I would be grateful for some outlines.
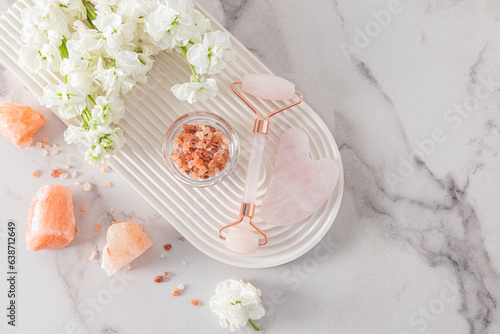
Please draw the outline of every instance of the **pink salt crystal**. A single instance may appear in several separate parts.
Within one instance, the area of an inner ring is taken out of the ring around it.
[[[97,251],[93,250],[95,251],[92,251],[91,255],[89,256],[89,260],[94,260],[97,256],[97,254],[98,256]]]
[[[238,229],[231,229],[226,237],[226,247],[230,250],[237,253],[244,254],[249,254],[257,252],[259,241],[259,237],[257,233],[250,231]]]
[[[35,194],[28,211],[28,219],[26,235],[28,249],[34,251],[45,249],[55,249],[65,247],[73,240],[75,232],[75,220],[73,212],[73,205],[71,189],[69,187],[60,185],[45,185]]]
[[[42,148],[42,143],[40,142],[35,142],[35,147],[40,148]]]
[[[258,73],[256,74],[251,74],[245,75],[242,81],[242,89],[247,93],[263,99],[272,100],[282,100],[293,99],[295,92],[295,85],[292,83],[282,78],[273,75]]]
[[[31,145],[33,136],[45,123],[43,115],[26,106],[10,103],[0,103],[0,133],[6,137],[12,144],[19,148],[24,148]]]
[[[102,252],[102,267],[106,272],[110,276],[128,264],[147,250],[153,244],[144,232],[141,225],[130,222],[112,224],[109,228],[106,235],[107,243]]]
[[[262,204],[260,214],[266,223],[276,226],[283,226],[296,223],[310,216],[326,202],[332,193],[339,179],[339,167],[335,161],[326,158],[314,161],[309,156],[309,140],[307,135],[303,130],[293,129],[286,130],[282,137],[276,159],[272,178]]]

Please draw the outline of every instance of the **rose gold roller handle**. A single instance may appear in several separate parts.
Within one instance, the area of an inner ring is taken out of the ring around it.
[[[243,81],[235,81],[232,85],[232,90],[256,115],[253,131],[253,140],[246,180],[243,201],[240,208],[239,219],[236,221],[221,228],[218,233],[220,238],[226,241],[227,248],[239,253],[252,253],[256,251],[258,247],[267,244],[268,240],[267,234],[254,224],[253,220],[255,209],[255,204],[265,143],[269,125],[269,119],[278,113],[301,103],[303,99],[302,94],[294,90],[294,85],[284,79],[264,74],[246,75]],[[256,108],[234,88],[238,84],[243,84],[243,90],[252,95],[266,99],[287,99],[291,98],[295,95],[299,96],[299,100],[272,112],[265,119],[261,119],[260,115]],[[225,236],[221,233],[226,229],[233,227],[241,223],[246,216],[249,220],[250,226],[257,232],[264,237],[264,241],[260,242],[257,234],[247,230],[233,229]],[[276,86],[280,86],[284,89],[275,90],[271,95],[266,89],[271,89]],[[260,81],[265,83],[263,88],[255,85]],[[249,89],[244,89],[246,83]]]

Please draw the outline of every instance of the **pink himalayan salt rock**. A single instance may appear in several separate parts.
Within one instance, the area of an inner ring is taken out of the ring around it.
[[[32,137],[45,123],[43,115],[26,106],[10,103],[0,103],[0,133],[3,135],[18,148],[24,148],[31,145],[32,141]]]
[[[255,232],[245,230],[237,229],[231,229],[228,233],[226,237],[226,247],[230,250],[237,253],[245,254],[249,254],[257,252],[259,241],[259,235]]]
[[[28,216],[26,236],[28,249],[34,251],[46,249],[55,249],[65,247],[73,240],[75,232],[75,220],[73,212],[72,192],[69,186],[55,185],[45,185],[35,194],[28,211]]]
[[[339,178],[339,168],[335,161],[328,159],[312,160],[309,155],[309,140],[307,135],[304,131],[297,129],[289,129],[283,134],[276,159],[272,178],[261,207],[261,216],[266,223],[276,226],[282,226],[294,224],[310,216],[326,202],[335,188]]]
[[[244,92],[263,99],[272,100],[282,100],[293,99],[295,92],[295,85],[292,83],[282,78],[273,75],[257,73],[259,74],[253,74],[245,75],[242,81],[242,88]]]
[[[102,252],[102,263],[101,267],[106,271],[109,277],[145,252],[149,248],[151,247],[152,243],[143,230],[143,228],[140,224],[136,224],[132,222],[125,222],[113,224],[109,227],[106,235],[107,243]]]

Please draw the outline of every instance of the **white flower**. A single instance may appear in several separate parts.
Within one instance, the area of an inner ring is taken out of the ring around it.
[[[265,310],[261,303],[260,297],[262,292],[249,283],[246,283],[241,280],[228,279],[219,283],[216,289],[216,293],[209,301],[210,309],[219,316],[219,322],[221,326],[225,328],[229,327],[232,332],[246,325],[249,319],[256,320],[262,318],[265,314]]]
[[[58,111],[60,116],[65,119],[69,119],[80,115],[86,106],[86,95],[82,94],[69,85],[62,83],[60,84],[51,84],[45,87],[43,94],[40,98],[40,103],[47,107],[58,106]]]
[[[71,93],[80,96],[84,97],[88,95],[93,91],[91,91],[93,80],[91,74],[85,71],[83,72],[73,72],[67,75],[67,84]]]
[[[125,78],[126,74],[120,69],[115,66],[105,64],[105,60],[103,58],[99,58],[97,65],[97,68],[92,75],[101,85],[101,86],[106,92],[114,94],[118,94],[120,90],[121,85],[121,81]]]
[[[112,11],[112,7],[116,7],[120,1],[118,0],[92,0],[92,2],[94,5],[97,11],[102,12],[108,13]]]
[[[201,35],[209,28],[210,24],[209,20],[204,17],[201,13],[194,8],[194,4],[190,1],[166,0],[164,4],[160,4],[145,17],[144,22],[144,31],[150,35],[152,43],[156,45],[163,50],[170,50],[177,46],[186,46],[191,40],[197,42],[201,40]]]
[[[125,144],[125,140],[122,129],[118,127],[112,128],[108,125],[94,123],[88,131],[87,136],[88,140],[90,143],[89,148],[85,155],[85,159],[92,164],[98,165],[102,165],[113,155],[115,151],[121,148]]]
[[[208,98],[217,96],[218,90],[217,84],[215,79],[210,78],[203,82],[190,82],[182,84],[178,84],[174,85],[171,89],[173,93],[178,99],[182,101],[186,101],[191,104],[198,101],[202,101]]]
[[[125,18],[127,22],[143,23],[148,13],[155,9],[158,5],[158,1],[146,0],[139,1],[135,0],[121,0],[119,6],[119,11],[121,15]]]
[[[87,144],[88,145],[90,144],[86,141],[87,135],[87,131],[82,127],[78,127],[73,125],[69,125],[67,129],[65,130],[64,134],[64,138],[65,140],[68,144],[73,143],[78,143],[82,142]]]
[[[192,42],[196,43],[200,43],[202,40],[202,36],[210,27],[210,20],[205,17],[202,13],[195,9],[193,9],[192,16],[195,26],[193,30],[193,34],[190,40]]]
[[[224,69],[227,65],[227,61],[234,55],[231,49],[230,33],[219,31],[206,33],[203,39],[203,43],[198,43],[194,45],[188,50],[187,55],[188,62],[195,66],[197,73],[202,74],[208,74],[210,75],[218,73]]]
[[[176,45],[176,42],[171,34],[168,33],[171,28],[172,30],[175,20],[179,17],[180,13],[170,7],[163,5],[159,5],[157,8],[148,14],[144,21],[144,29],[150,36],[157,46],[164,50],[171,49]]]
[[[113,57],[121,50],[124,44],[131,42],[134,38],[134,26],[130,23],[122,23],[122,17],[114,12],[106,15],[102,15],[98,13],[97,17],[94,21],[95,26],[102,32],[102,36],[105,41],[104,46],[107,52]]]
[[[81,0],[57,0],[57,3],[60,8],[66,15],[68,19],[68,21],[73,20],[79,19],[83,19],[85,15],[85,9]]]
[[[103,46],[104,42],[102,38],[102,34],[97,30],[88,28],[82,21],[76,21],[73,26],[76,31],[68,43],[69,44],[73,42],[79,46],[83,50],[90,53],[91,52],[96,53]]]
[[[64,76],[68,75],[75,72],[82,72],[87,71],[91,64],[90,58],[90,54],[86,50],[79,47],[78,43],[75,43],[75,40],[72,40],[67,43],[67,47],[69,56],[68,58],[64,58],[61,63],[59,72]]]
[[[44,44],[40,50],[39,51],[43,61],[45,62],[47,70],[56,71],[59,69],[62,60],[59,48],[57,47],[53,44]]]
[[[123,116],[125,111],[123,102],[120,98],[116,98],[111,101],[104,97],[100,96],[95,99],[96,103],[91,112],[92,118],[101,122],[104,124],[117,123]]]
[[[27,68],[31,72],[37,73],[41,70],[42,66],[42,57],[39,50],[29,45],[23,45],[19,51],[19,64],[23,67]]]
[[[146,78],[146,74],[152,66],[152,61],[149,59],[145,59],[148,61],[144,61],[145,55],[130,51],[120,51],[116,57],[116,67],[121,70],[122,70],[125,76],[120,82],[121,86],[121,90],[123,94],[126,94],[136,83],[138,81],[144,82]]]

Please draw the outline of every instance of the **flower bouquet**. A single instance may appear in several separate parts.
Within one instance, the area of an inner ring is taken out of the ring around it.
[[[147,80],[147,73],[153,66],[154,56],[163,51],[181,53],[192,72],[189,82],[175,85],[171,88],[173,95],[179,99],[190,103],[216,96],[218,90],[216,79],[208,77],[223,70],[233,55],[229,34],[221,31],[209,31],[210,21],[195,8],[191,0],[95,0],[88,2],[84,0],[50,0],[36,2],[35,6],[24,9],[22,13],[23,28],[21,33],[23,45],[20,50],[19,63],[33,73],[46,70],[59,74],[60,83],[45,86],[40,102],[47,107],[57,107],[58,115],[70,123],[64,135],[67,143],[84,143],[87,148],[85,159],[94,165],[103,165],[125,142],[123,131],[118,125],[125,112],[124,104],[120,96],[130,91],[136,84]]]

